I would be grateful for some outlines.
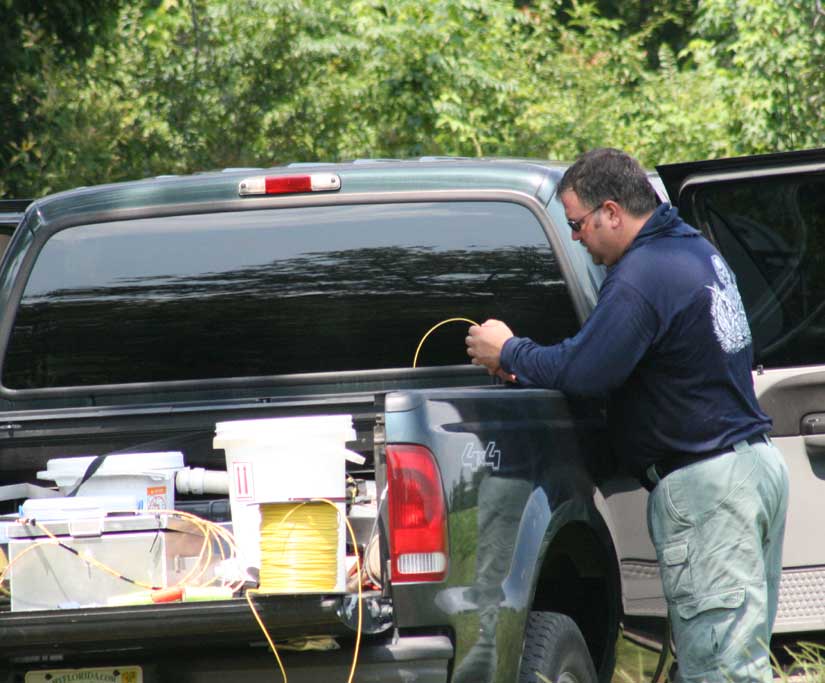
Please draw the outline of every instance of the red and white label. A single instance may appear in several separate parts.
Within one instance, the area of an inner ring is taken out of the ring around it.
[[[147,509],[152,510],[163,510],[167,508],[166,498],[167,488],[166,486],[155,486],[153,487],[147,487],[146,491],[147,497]]]
[[[255,497],[254,494],[253,475],[252,464],[248,462],[234,462],[232,466],[233,468],[233,481],[235,489],[235,498],[239,501],[253,501]]]

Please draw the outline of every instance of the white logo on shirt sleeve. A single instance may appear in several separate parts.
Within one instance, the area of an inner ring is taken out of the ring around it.
[[[723,261],[719,256],[714,254],[711,258],[717,277],[722,285],[715,283],[707,288],[712,292],[711,313],[715,335],[725,353],[732,354],[738,352],[751,343],[751,334],[744,307],[738,290],[731,274]]]

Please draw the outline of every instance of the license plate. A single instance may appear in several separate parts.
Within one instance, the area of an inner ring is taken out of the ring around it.
[[[25,683],[143,683],[142,668],[138,666],[119,666],[117,667],[107,667],[72,669],[40,670],[28,672],[25,677]]]

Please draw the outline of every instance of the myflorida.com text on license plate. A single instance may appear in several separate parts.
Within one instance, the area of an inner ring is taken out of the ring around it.
[[[61,669],[30,671],[25,675],[25,683],[143,683],[142,672],[140,666],[127,666],[72,669]]]

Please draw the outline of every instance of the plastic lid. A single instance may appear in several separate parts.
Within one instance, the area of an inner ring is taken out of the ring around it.
[[[183,454],[179,452],[151,452],[145,453],[115,454],[107,456],[96,472],[94,476],[103,475],[126,474],[139,474],[159,470],[172,470],[184,468]],[[81,477],[96,456],[80,456],[75,457],[51,459],[47,461],[47,469],[36,474],[39,479],[50,479],[63,478],[71,476]]]
[[[216,435],[213,441],[213,448],[223,448],[243,445],[282,446],[294,451],[294,444],[304,441],[308,442],[332,444],[343,447],[346,441],[352,440],[356,437],[351,415],[316,415],[282,418],[274,418],[221,422],[216,424]]]
[[[20,506],[20,512],[23,517],[45,520],[59,520],[80,517],[99,517],[111,512],[117,512],[134,511],[138,509],[138,500],[133,496],[120,496],[87,497],[81,496],[38,499],[28,499]]]
[[[344,439],[354,438],[355,434],[352,423],[352,416],[348,414],[342,415],[320,415],[242,420],[220,422],[216,424],[216,436],[238,436],[250,434],[261,435],[294,434],[299,433],[320,436],[339,436]]]

